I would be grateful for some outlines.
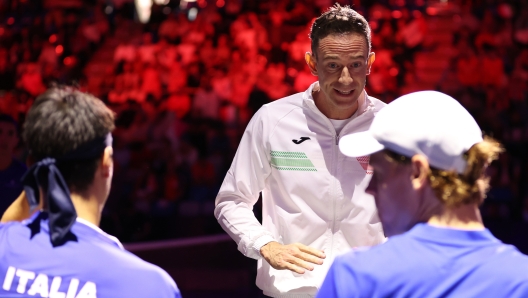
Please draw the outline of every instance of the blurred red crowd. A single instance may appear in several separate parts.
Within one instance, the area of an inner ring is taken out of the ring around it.
[[[69,8],[48,7],[39,1],[0,1],[0,18],[5,21],[0,29],[0,112],[9,114],[21,122],[33,99],[51,82],[76,83],[105,101],[118,114],[115,141],[116,174],[112,193],[102,221],[103,228],[126,242],[178,237],[219,232],[219,228],[212,216],[215,195],[237,147],[241,133],[254,112],[263,104],[306,89],[316,79],[305,65],[304,54],[311,50],[308,35],[312,20],[334,2],[325,0],[307,1],[246,1],[238,0],[186,2],[170,1],[165,5],[153,5],[149,23],[141,24],[135,20],[132,1],[85,1],[85,6]],[[372,28],[372,47],[376,54],[376,61],[367,80],[367,93],[388,102],[403,94],[422,89],[437,89],[456,97],[473,114],[485,132],[502,141],[508,150],[491,169],[492,189],[483,210],[484,216],[491,221],[528,222],[528,122],[528,5],[515,1],[488,1],[468,0],[428,2],[417,0],[393,0],[377,1],[337,1],[349,5],[366,16]],[[18,156],[24,158],[25,151],[21,143]],[[188,14],[191,8],[197,9],[197,15]]]

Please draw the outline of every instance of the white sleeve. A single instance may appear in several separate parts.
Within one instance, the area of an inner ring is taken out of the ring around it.
[[[248,257],[260,259],[260,248],[264,245],[275,240],[271,233],[258,222],[252,210],[259,197],[259,193],[265,188],[266,181],[271,171],[267,137],[270,125],[266,120],[267,111],[266,107],[262,107],[252,118],[244,133],[231,166],[227,173],[215,202],[215,216],[222,227],[238,245],[238,250]]]

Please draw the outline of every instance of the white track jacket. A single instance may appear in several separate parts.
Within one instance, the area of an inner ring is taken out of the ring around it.
[[[322,114],[315,105],[311,94],[316,81],[307,91],[266,104],[253,116],[245,131],[232,164],[224,180],[216,200],[215,215],[222,227],[238,243],[238,248],[244,255],[258,260],[257,286],[269,297],[310,297],[316,294],[334,258],[354,247],[374,245],[383,242],[384,236],[372,196],[364,192],[373,174],[368,167],[368,157],[353,158],[343,155],[338,148],[339,137],[329,119]],[[301,275],[288,270],[274,270],[260,255],[260,248],[271,240],[283,244],[300,243],[325,251],[326,257],[323,265],[315,265],[315,269]],[[358,116],[350,121],[341,131],[341,135],[368,130],[375,114],[386,104],[363,93],[365,97]],[[262,191],[263,217],[261,225],[255,217],[252,209],[259,197]]]

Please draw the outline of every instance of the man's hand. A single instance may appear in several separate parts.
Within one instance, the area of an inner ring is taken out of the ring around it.
[[[323,260],[326,256],[324,252],[319,250],[299,243],[295,243],[287,245],[283,245],[274,241],[268,243],[261,248],[260,253],[269,264],[274,268],[278,270],[288,269],[299,274],[305,274],[305,269],[312,271],[314,268],[313,264],[319,265],[323,264]]]

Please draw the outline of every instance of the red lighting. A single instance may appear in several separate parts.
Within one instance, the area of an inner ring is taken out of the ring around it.
[[[415,19],[416,18],[420,18],[422,15],[422,13],[418,10],[414,10],[412,13]]]
[[[199,0],[198,2],[198,6],[201,8],[205,8],[207,5],[207,1],[205,0]]]
[[[378,27],[378,23],[374,21],[370,21],[369,24],[372,30],[376,30]]]
[[[380,10],[376,10],[373,14],[373,18],[378,19],[382,17],[382,12]]]
[[[398,10],[396,10],[392,12],[392,16],[394,19],[398,19],[402,17],[402,12]]]
[[[13,25],[15,21],[14,17],[9,17],[7,21],[8,26],[9,25]]]
[[[437,13],[437,9],[433,7],[429,7],[426,9],[426,13],[429,15],[436,15]]]
[[[220,8],[224,6],[225,5],[225,1],[223,0],[217,0],[216,2],[216,6]]]
[[[61,55],[63,53],[63,49],[64,50],[62,45],[57,45],[59,46],[56,46],[55,50],[56,54]]]
[[[287,72],[288,76],[293,77],[295,77],[298,73],[298,72],[295,68],[291,67],[287,69]]]
[[[57,41],[57,36],[55,34],[51,34],[53,35],[50,35],[49,40],[49,42],[53,44],[54,43]]]
[[[0,28],[0,36],[4,34],[5,33],[5,29],[4,28]]]
[[[74,64],[75,60],[73,57],[69,56],[65,58],[64,59],[63,61],[64,65],[69,66],[73,64]]]
[[[392,67],[389,71],[389,74],[392,76],[397,76],[399,72],[397,68],[396,67]]]

